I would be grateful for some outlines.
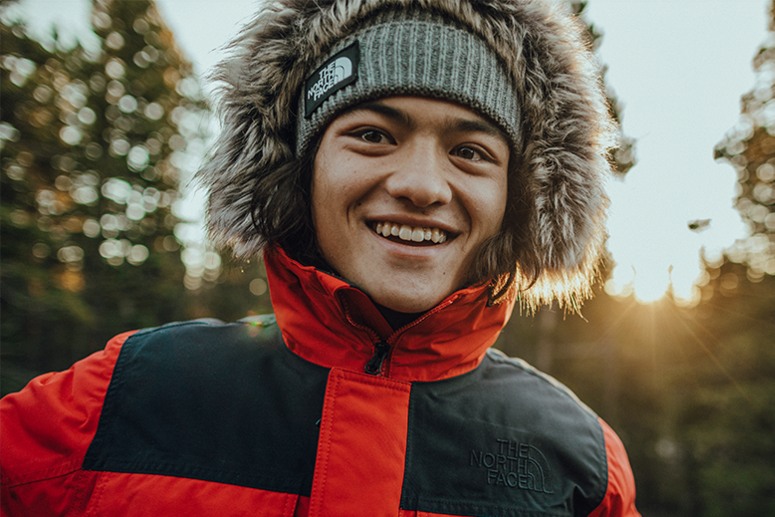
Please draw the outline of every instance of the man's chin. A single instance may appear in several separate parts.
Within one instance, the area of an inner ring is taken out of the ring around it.
[[[440,303],[449,293],[442,294],[434,293],[421,293],[408,291],[407,293],[378,293],[375,297],[372,293],[370,296],[375,303],[392,310],[403,313],[420,313],[429,311]]]

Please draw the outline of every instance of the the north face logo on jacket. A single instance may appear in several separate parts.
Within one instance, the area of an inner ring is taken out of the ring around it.
[[[486,483],[492,485],[501,485],[508,488],[517,488],[550,494],[554,492],[550,489],[550,473],[549,464],[543,453],[536,447],[529,444],[507,439],[496,439],[497,448],[492,451],[470,450],[469,466],[486,469]]]

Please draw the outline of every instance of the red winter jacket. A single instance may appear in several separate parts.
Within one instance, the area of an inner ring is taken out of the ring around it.
[[[433,516],[636,516],[634,483],[624,448],[612,430],[561,385],[523,363],[489,350],[510,314],[510,306],[486,307],[486,289],[477,286],[456,292],[418,320],[394,332],[365,295],[339,278],[296,263],[279,251],[265,256],[277,324],[270,318],[227,325],[212,320],[181,323],[121,335],[110,341],[104,350],[75,364],[69,371],[36,377],[25,389],[1,400],[2,515],[135,516]]]

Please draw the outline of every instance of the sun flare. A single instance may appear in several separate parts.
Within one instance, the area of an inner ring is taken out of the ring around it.
[[[721,259],[723,251],[734,244],[735,240],[745,235],[745,228],[730,202],[728,206],[707,206],[701,192],[690,195],[678,184],[668,185],[653,178],[654,174],[634,169],[625,182],[613,182],[610,186],[612,205],[610,217],[608,247],[614,262],[614,267],[605,285],[605,291],[611,296],[624,297],[632,295],[641,303],[653,303],[669,294],[677,305],[688,307],[697,305],[701,299],[701,286],[707,283],[708,277],[704,263],[712,265]],[[690,223],[700,217],[711,220],[698,231],[693,230]]]

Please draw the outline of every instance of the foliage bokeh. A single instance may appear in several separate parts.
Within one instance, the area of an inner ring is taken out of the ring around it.
[[[87,354],[102,348],[107,339],[119,332],[194,317],[212,316],[217,308],[224,318],[246,314],[257,300],[248,290],[250,280],[262,281],[256,265],[248,275],[223,268],[218,254],[189,243],[180,235],[189,222],[180,219],[173,208],[181,201],[180,184],[203,148],[207,116],[198,80],[151,1],[129,1],[94,1],[91,21],[99,46],[61,47],[55,34],[44,44],[29,37],[23,24],[2,17],[2,69],[2,120],[0,127],[2,182],[0,220],[2,244],[2,392],[20,389],[35,373],[63,369]],[[208,288],[221,285],[220,293]]]

